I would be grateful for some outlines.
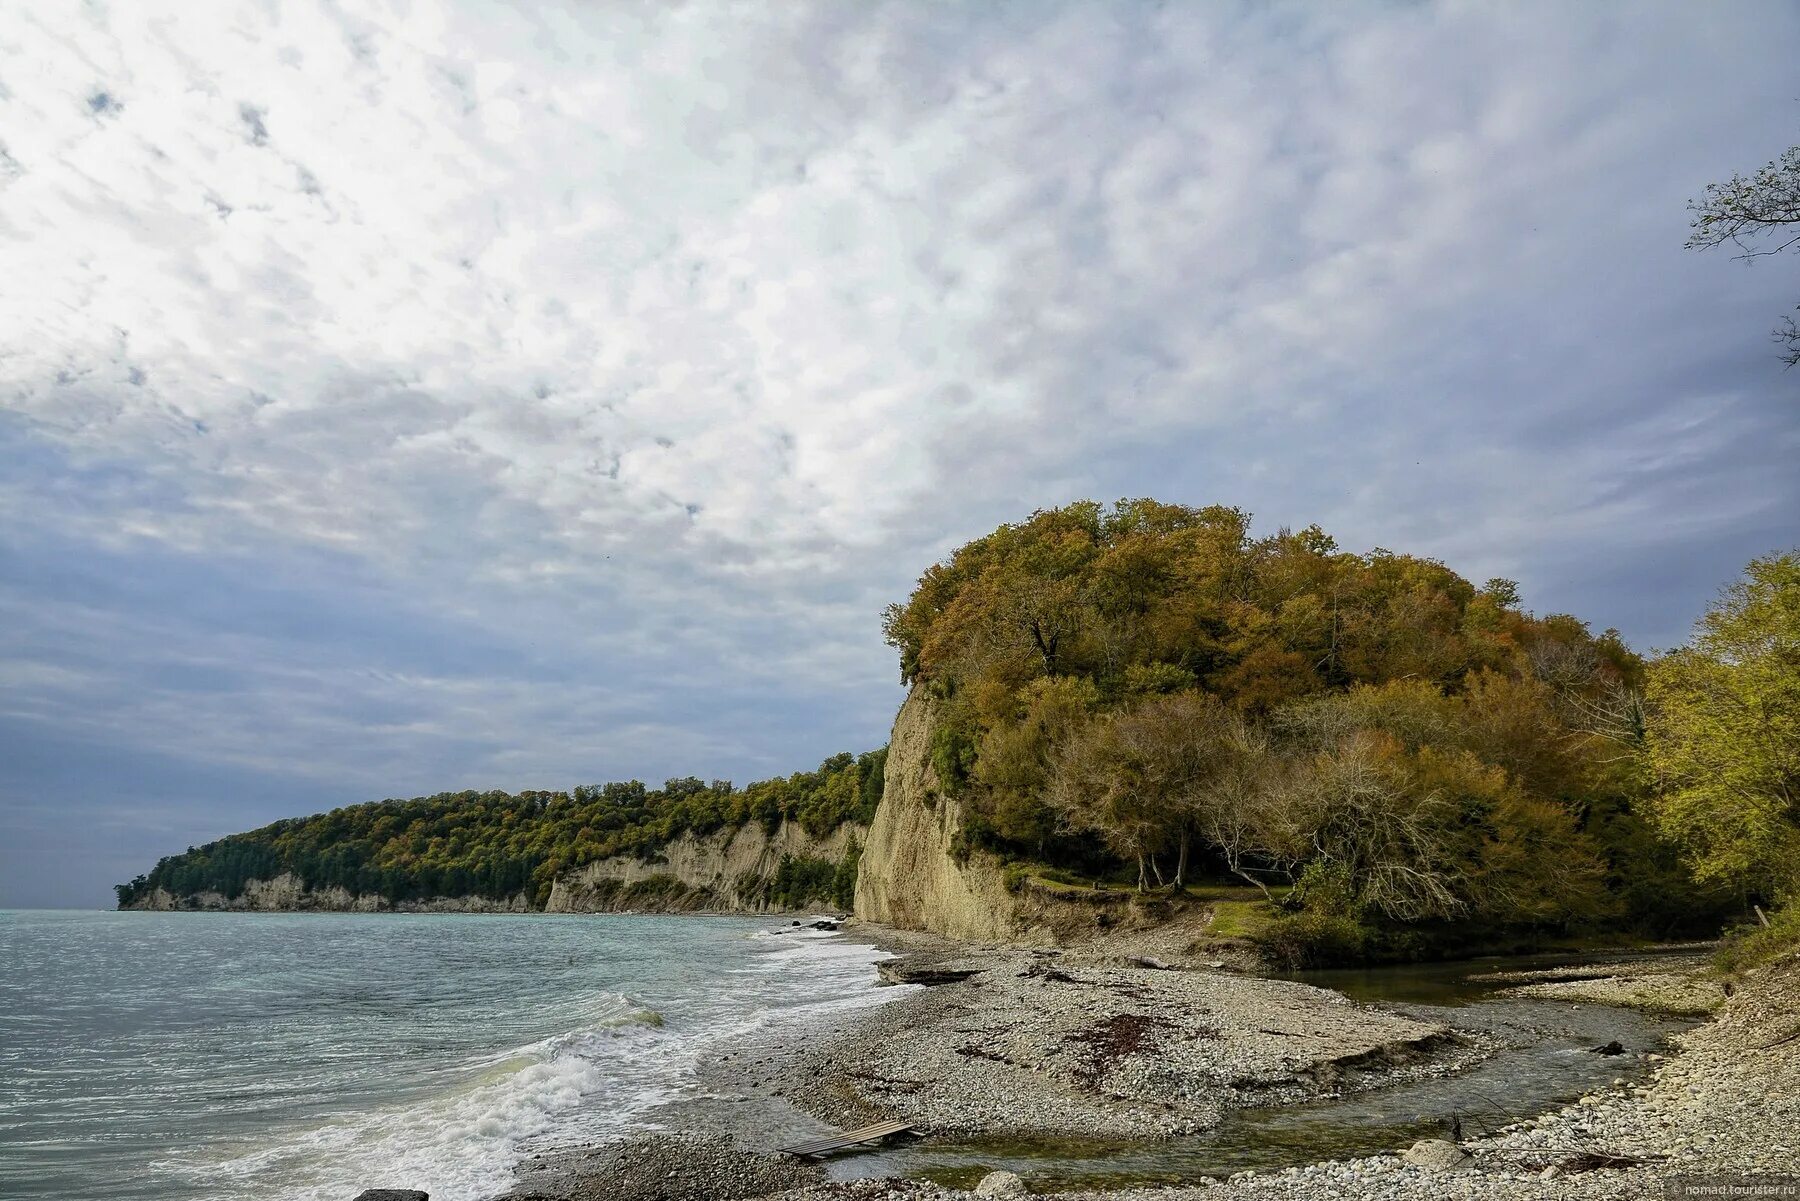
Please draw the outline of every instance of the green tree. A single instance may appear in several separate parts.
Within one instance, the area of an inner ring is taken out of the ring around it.
[[[119,905],[128,906],[159,887],[179,897],[209,891],[239,897],[249,882],[291,874],[313,889],[340,887],[357,894],[378,894],[391,902],[472,895],[542,904],[556,876],[569,869],[618,854],[649,858],[674,839],[758,822],[771,830],[791,819],[821,838],[847,822],[868,822],[882,791],[886,750],[855,756],[840,753],[815,769],[734,789],[729,781],[678,777],[653,790],[640,781],[577,786],[570,792],[463,792],[346,807],[305,818],[289,819],[164,858],[151,872],[117,888]],[[815,886],[820,872],[809,863],[804,871],[790,866],[786,886],[793,896],[830,897],[832,886]],[[844,866],[827,864],[824,876],[835,876]]]
[[[1657,823],[1683,850],[1701,880],[1727,880],[1763,897],[1791,899],[1800,887],[1800,551],[1755,559],[1699,621],[1689,644],[1652,663],[1649,673],[1647,747],[1656,782],[1653,811]]]

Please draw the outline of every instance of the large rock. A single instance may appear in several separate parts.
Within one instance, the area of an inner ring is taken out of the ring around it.
[[[1456,1144],[1443,1140],[1429,1139],[1419,1141],[1406,1151],[1402,1158],[1408,1163],[1429,1172],[1453,1172],[1469,1169],[1473,1164],[1472,1157]]]
[[[987,1175],[979,1182],[974,1191],[975,1196],[1007,1198],[1018,1198],[1028,1196],[1028,1191],[1023,1180],[1018,1174],[1008,1171],[997,1171]]]
[[[359,1194],[353,1201],[429,1201],[428,1194],[422,1191],[399,1189],[369,1189]]]

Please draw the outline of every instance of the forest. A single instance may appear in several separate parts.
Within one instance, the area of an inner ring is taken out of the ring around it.
[[[276,823],[164,858],[148,873],[114,888],[122,908],[160,887],[179,897],[207,890],[236,898],[247,882],[291,872],[312,889],[340,887],[357,894],[379,895],[392,902],[466,896],[508,899],[523,892],[541,906],[558,874],[615,854],[650,858],[675,838],[757,823],[771,831],[790,819],[815,835],[824,835],[846,822],[869,822],[882,793],[885,748],[859,755],[837,754],[812,771],[736,787],[729,781],[679,777],[654,790],[637,781],[577,787],[572,791],[466,792],[368,803]],[[816,880],[786,863],[774,886],[781,899],[798,904],[809,889],[828,900],[843,890],[828,867]]]
[[[1781,745],[1782,731],[1747,727],[1727,746],[1712,727],[1757,632],[1736,631],[1738,645],[1708,649],[1704,627],[1692,646],[1652,662],[1572,616],[1529,614],[1511,580],[1473,584],[1437,561],[1389,552],[1347,553],[1317,526],[1255,538],[1242,510],[1126,500],[1109,507],[1085,501],[1000,527],[927,570],[906,603],[889,608],[885,624],[905,681],[937,697],[934,773],[964,814],[959,846],[1050,872],[1123,877],[1139,890],[1181,890],[1197,871],[1259,888],[1280,915],[1263,934],[1279,956],[1301,961],[1420,949],[1430,939],[1528,938],[1604,928],[1658,935],[1717,931],[1722,916],[1791,895],[1797,845],[1795,734],[1751,786],[1758,810],[1730,776],[1751,746]],[[1797,560],[1791,555],[1755,563],[1734,604],[1778,628],[1762,653],[1795,713]]]

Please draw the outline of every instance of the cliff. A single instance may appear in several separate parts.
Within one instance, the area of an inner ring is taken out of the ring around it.
[[[846,823],[822,838],[812,836],[796,822],[784,822],[771,834],[754,824],[697,836],[686,834],[665,846],[655,861],[619,856],[593,862],[557,878],[544,908],[547,912],[684,911],[766,912],[781,907],[772,893],[783,857],[839,864],[853,843],[860,844],[868,832],[860,824]]]
[[[824,837],[813,836],[796,822],[785,821],[771,833],[757,823],[675,838],[651,858],[615,856],[577,867],[555,879],[542,909],[555,913],[620,912],[763,912],[799,905],[822,905],[840,883],[834,876],[855,845],[862,848],[853,897],[857,917],[980,943],[1055,943],[1072,933],[1031,886],[1010,893],[1000,861],[983,852],[959,853],[956,842],[963,823],[963,807],[943,790],[930,760],[935,701],[918,688],[905,700],[894,723],[880,802],[870,826],[846,822]],[[235,898],[214,891],[178,896],[156,887],[132,902],[130,908],[169,910],[384,912],[530,912],[538,908],[525,892],[501,901],[475,895],[393,903],[377,894],[356,894],[340,887],[312,889],[292,873],[265,880],[252,878]],[[1096,921],[1083,910],[1076,924],[1089,927]],[[781,872],[784,859],[793,860],[789,873]]]
[[[290,911],[332,912],[472,912],[517,913],[530,912],[533,907],[524,893],[503,901],[480,896],[444,897],[394,903],[376,894],[354,894],[343,888],[309,889],[302,880],[288,872],[267,880],[250,880],[236,898],[212,890],[179,897],[159,887],[127,907],[135,910],[228,911],[263,912]]]
[[[783,822],[772,834],[755,824],[698,836],[686,834],[667,845],[654,860],[615,856],[572,870],[554,881],[543,911],[559,913],[600,912],[767,912],[784,907],[777,877],[784,857],[838,866],[853,843],[860,845],[867,829],[850,822],[817,839],[795,822]],[[179,896],[157,887],[128,906],[136,910],[368,912],[457,912],[524,913],[538,910],[525,892],[503,900],[475,895],[395,902],[376,894],[355,894],[339,886],[313,890],[291,872],[266,880],[250,880],[236,898],[212,891]],[[828,907],[829,900],[814,896],[813,903]]]
[[[893,727],[886,766],[884,792],[868,834],[857,877],[855,916],[901,928],[926,930],[961,939],[980,942],[1050,941],[1024,929],[1016,897],[1006,889],[1003,871],[995,859],[979,852],[960,857],[954,853],[954,841],[963,821],[961,806],[944,793],[930,758],[935,704],[922,689],[914,689],[902,706]]]

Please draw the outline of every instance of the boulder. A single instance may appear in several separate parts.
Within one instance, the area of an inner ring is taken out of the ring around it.
[[[401,1189],[369,1189],[359,1194],[353,1201],[429,1201],[428,1194],[424,1191]]]
[[[1417,1142],[1403,1154],[1402,1158],[1408,1163],[1429,1172],[1452,1172],[1465,1170],[1473,1166],[1472,1157],[1456,1144],[1441,1139],[1428,1139]]]
[[[1017,1198],[1028,1196],[1028,1192],[1023,1180],[1018,1174],[1008,1171],[996,1171],[985,1176],[976,1186],[974,1195],[984,1197]]]

